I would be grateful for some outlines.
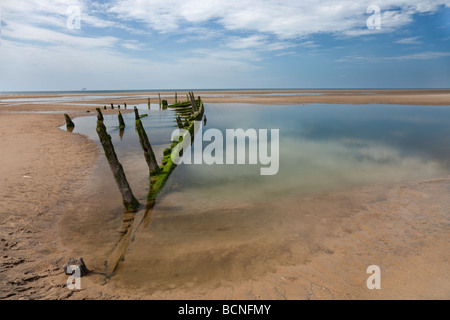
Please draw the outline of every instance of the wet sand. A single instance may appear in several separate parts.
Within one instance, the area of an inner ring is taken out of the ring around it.
[[[0,226],[1,263],[0,268],[0,299],[307,299],[450,299],[449,263],[450,239],[450,177],[429,181],[414,181],[398,185],[376,185],[338,192],[310,195],[299,198],[284,198],[253,206],[243,202],[212,209],[208,230],[196,229],[194,213],[163,196],[155,209],[155,215],[138,214],[135,221],[144,221],[134,229],[135,247],[147,242],[155,252],[155,259],[144,263],[130,251],[112,278],[105,277],[104,256],[111,256],[123,235],[124,226],[117,189],[111,180],[97,180],[103,153],[96,144],[83,136],[62,131],[58,127],[63,124],[62,114],[35,114],[34,111],[69,111],[71,116],[88,115],[87,110],[96,111],[87,101],[87,106],[39,104],[0,106],[0,148],[7,151],[0,154]],[[366,103],[416,104],[425,105],[450,105],[450,90],[413,92],[401,91],[378,91],[370,95],[354,92],[331,92],[326,96],[204,97],[205,102],[235,102],[281,104],[294,104],[314,102],[359,104]],[[82,291],[69,291],[65,285],[67,278],[61,269],[69,257],[83,257],[93,273],[82,279]],[[364,283],[368,276],[365,272],[368,265],[380,265],[382,272],[382,290],[369,291]],[[243,210],[261,213],[261,222],[250,229],[241,229],[253,223],[251,217],[239,215]],[[134,99],[131,94],[127,99],[109,99],[102,104],[146,103],[146,99]],[[140,228],[154,228],[155,238],[141,238]],[[283,205],[278,220],[265,213],[279,211],[281,201]],[[130,273],[143,274],[138,282]],[[116,199],[105,204],[98,199]],[[169,199],[176,200],[178,195],[175,191]]]

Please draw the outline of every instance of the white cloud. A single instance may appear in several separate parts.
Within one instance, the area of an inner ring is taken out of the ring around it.
[[[229,47],[235,49],[245,49],[254,48],[258,47],[263,46],[267,43],[267,36],[259,35],[253,35],[248,37],[242,38],[236,37],[232,38],[228,44]]]
[[[113,47],[119,40],[118,38],[109,36],[105,37],[84,37],[66,34],[61,32],[51,30],[45,28],[37,27],[22,23],[10,22],[3,32],[4,37],[9,37],[18,40],[23,40],[41,42],[51,44],[67,45],[69,47],[84,47],[88,48],[105,47]]]
[[[122,18],[141,22],[153,29],[163,33],[174,32],[188,24],[193,25],[213,21],[228,30],[252,32],[275,35],[281,39],[286,39],[306,36],[318,33],[329,33],[351,35],[357,35],[362,31],[367,32],[366,21],[369,16],[366,12],[368,6],[373,4],[373,0],[358,1],[344,0],[321,0],[317,1],[309,0],[207,0],[150,0],[146,1],[134,0],[115,0],[109,10]],[[380,0],[375,2],[382,9],[382,27],[386,32],[396,30],[406,26],[412,22],[412,16],[417,13],[435,12],[443,5],[450,6],[449,0],[431,0],[427,1],[419,0]]]
[[[415,37],[404,38],[396,41],[396,43],[400,44],[413,45],[421,44],[423,42],[419,40],[422,37],[417,37],[419,36]]]
[[[409,60],[428,60],[437,59],[450,56],[450,52],[436,52],[428,51],[426,52],[418,53],[401,56],[395,57],[390,57],[385,59],[394,60],[404,61]]]
[[[341,62],[345,63],[350,62],[374,62],[393,61],[397,61],[420,60],[430,60],[448,57],[450,57],[450,52],[438,52],[429,51],[423,52],[399,56],[378,57],[370,56],[350,56],[337,60],[337,62]]]
[[[117,0],[109,1],[67,0],[0,0],[2,9],[2,36],[0,73],[8,75],[8,81],[0,79],[0,88],[11,87],[13,83],[18,88],[26,81],[28,87],[39,84],[42,74],[46,75],[46,82],[50,88],[66,83],[69,88],[93,87],[96,82],[107,88],[116,83],[115,88],[141,87],[140,82],[164,87],[163,79],[153,75],[164,74],[168,80],[176,79],[177,83],[167,83],[166,87],[175,87],[179,84],[190,83],[190,74],[205,76],[205,87],[239,86],[238,81],[251,83],[252,72],[259,70],[264,51],[278,56],[294,54],[293,47],[316,49],[321,45],[312,40],[314,34],[328,34],[348,37],[373,34],[374,30],[368,30],[366,26],[367,15],[366,10],[373,0],[354,1],[346,0],[151,0]],[[379,32],[403,31],[413,22],[415,14],[436,12],[443,4],[450,8],[449,0],[376,0],[382,11],[382,28]],[[160,44],[165,39],[175,42],[189,42],[181,54],[173,54],[168,62],[160,62],[167,58],[158,50],[151,51],[147,54],[143,49]],[[80,6],[82,30],[69,30],[66,25],[68,14],[68,6]],[[400,57],[386,57],[385,60],[422,60],[448,57],[448,52],[436,52],[418,53]],[[401,39],[398,43],[420,41],[412,38]],[[134,75],[123,79],[114,75],[123,73]],[[210,84],[211,74],[221,75]],[[351,57],[361,61],[371,59],[362,57]],[[153,38],[137,36],[151,34]],[[142,58],[136,59],[133,52]]]

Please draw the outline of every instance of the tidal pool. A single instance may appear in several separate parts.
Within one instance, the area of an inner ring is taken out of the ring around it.
[[[317,104],[285,106],[238,104],[205,104],[207,123],[202,130],[217,129],[223,132],[227,129],[279,129],[280,166],[278,174],[271,176],[260,176],[261,165],[180,165],[171,176],[146,222],[137,228],[121,251],[122,258],[110,281],[122,289],[149,291],[196,287],[201,284],[216,286],[233,279],[247,279],[272,270],[279,264],[297,264],[306,261],[310,253],[314,251],[317,232],[329,221],[339,219],[361,209],[363,205],[352,200],[352,190],[368,186],[378,186],[381,191],[387,186],[442,177],[450,174],[450,106],[356,105],[335,105]],[[141,201],[145,201],[145,194],[148,190],[148,173],[134,128],[134,114],[124,115],[128,127],[121,134],[115,116],[105,116],[105,122],[133,189]],[[175,128],[174,111],[168,110],[160,111],[152,107],[148,117],[142,120],[159,161],[165,147],[170,144],[170,135]],[[97,220],[113,221],[102,226],[107,230],[120,228],[120,208],[121,199],[116,195],[99,201],[115,203],[115,214],[107,211],[98,213]],[[92,253],[92,259],[108,260],[106,249],[102,251],[91,244],[98,236],[89,221],[81,216],[79,222],[92,232],[90,240],[83,244],[85,252],[103,252],[96,255]],[[75,132],[84,134],[97,142],[94,117],[75,118]],[[96,179],[112,181],[108,170],[104,168]],[[347,192],[344,196],[331,199],[329,194]],[[99,164],[107,168],[107,163],[102,153]],[[324,202],[320,203],[320,195],[324,195]],[[317,197],[311,203],[311,194]],[[202,138],[200,131],[195,139]]]

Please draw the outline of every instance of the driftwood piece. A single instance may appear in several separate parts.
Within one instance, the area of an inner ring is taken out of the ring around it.
[[[136,198],[135,198],[127,180],[123,168],[118,159],[113,145],[111,140],[111,136],[107,132],[106,128],[102,121],[97,121],[97,126],[96,130],[100,139],[107,159],[122,197],[124,206],[126,211],[131,212],[135,212],[140,208],[140,204]]]
[[[149,168],[150,174],[160,173],[160,169],[158,164],[154,153],[145,130],[140,119],[139,114],[137,108],[135,108],[136,120],[136,129],[138,133],[141,146],[144,152],[145,159]]]

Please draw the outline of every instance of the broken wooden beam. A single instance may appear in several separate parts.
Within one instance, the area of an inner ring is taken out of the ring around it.
[[[190,99],[193,112],[197,112],[198,110],[197,104],[195,100],[195,98],[193,92],[189,92]]]
[[[126,178],[123,168],[118,159],[112,142],[111,137],[107,132],[106,128],[103,121],[97,121],[97,126],[96,130],[100,139],[102,145],[108,162],[117,184],[120,192],[122,196],[124,207],[127,212],[135,212],[139,209],[140,205],[139,201],[134,197],[133,193],[129,184]]]
[[[119,129],[124,129],[126,126],[122,115],[120,111],[119,112],[118,116],[119,124]]]
[[[66,123],[66,127],[69,128],[74,128],[75,126],[75,125],[68,114],[64,114],[65,119]]]
[[[150,175],[159,173],[160,169],[158,164],[154,153],[145,130],[142,124],[137,108],[135,106],[136,124],[136,129],[138,133],[141,146],[144,152],[144,156],[148,166],[149,167]]]
[[[134,107],[135,116],[135,120],[139,120],[140,118],[140,117],[137,107]]]
[[[104,121],[104,118],[102,113],[100,109],[101,108],[96,108],[97,113],[97,117],[98,121]]]
[[[178,127],[180,128],[178,129],[184,129],[184,126],[180,117],[179,115],[176,119]]]

